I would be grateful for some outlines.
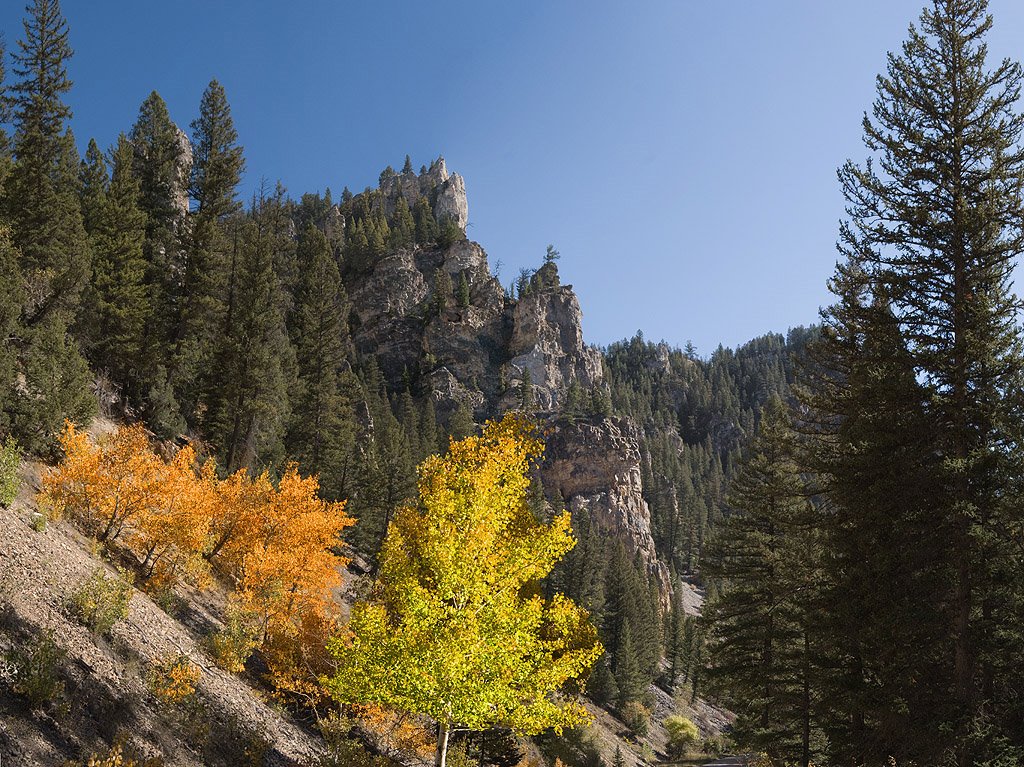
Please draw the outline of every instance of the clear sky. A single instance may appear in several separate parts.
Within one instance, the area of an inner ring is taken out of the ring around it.
[[[184,127],[194,118],[202,91],[212,76],[224,83],[248,162],[245,190],[280,179],[292,194],[375,185],[380,170],[411,155],[416,168],[441,154],[467,181],[472,237],[484,246],[506,284],[522,266],[539,266],[548,242],[562,251],[561,274],[581,296],[586,340],[603,345],[642,330],[647,338],[681,345],[691,338],[701,354],[766,332],[815,321],[835,260],[834,243],[842,206],[834,169],[848,157],[863,158],[859,120],[874,96],[874,78],[919,12],[924,0],[643,0],[527,0],[520,2],[377,0],[213,1],[63,0],[76,54],[69,67],[76,84],[69,98],[80,145],[93,136],[106,147],[133,124],[140,103],[152,88],[164,95],[174,119]],[[1018,0],[990,0],[996,26],[990,39],[992,55],[1024,58],[1024,5]],[[22,34],[20,0],[5,0],[0,5],[0,27],[10,48]]]

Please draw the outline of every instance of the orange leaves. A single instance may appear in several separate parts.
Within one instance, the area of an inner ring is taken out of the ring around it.
[[[346,561],[331,550],[339,544],[341,532],[354,521],[344,513],[344,503],[326,503],[318,497],[318,483],[316,478],[299,476],[296,466],[290,465],[275,491],[271,488],[257,514],[235,523],[245,530],[230,549],[236,560],[237,597],[242,608],[261,617],[266,632],[296,633],[303,614],[323,612],[330,590],[340,582],[339,569]]]
[[[59,441],[67,457],[57,471],[46,477],[43,484],[43,496],[57,514],[67,512],[73,516],[101,541],[114,541],[132,519],[158,502],[161,461],[150,449],[144,430],[140,426],[124,427],[97,443],[68,423]]]
[[[313,695],[316,676],[327,672],[331,659],[325,649],[328,636],[337,631],[337,610],[330,596],[346,560],[335,552],[342,531],[353,523],[341,503],[328,503],[318,498],[318,479],[300,475],[295,464],[288,467],[276,487],[266,473],[251,479],[244,469],[221,480],[212,461],[199,465],[194,449],[185,446],[168,462],[152,450],[142,427],[127,426],[95,442],[69,424],[60,440],[66,459],[45,479],[41,498],[59,512],[67,512],[106,543],[119,542],[137,557],[149,591],[168,588],[184,574],[202,586],[212,560],[234,581],[235,589],[231,599],[234,618],[241,630],[223,635],[221,643],[234,666],[240,666],[256,641],[264,645],[272,676],[285,688],[301,696]]]

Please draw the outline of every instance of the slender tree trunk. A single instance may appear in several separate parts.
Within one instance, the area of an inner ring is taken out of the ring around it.
[[[802,753],[801,764],[805,767],[810,767],[811,763],[810,756],[810,733],[811,711],[810,676],[810,646],[809,635],[806,628],[803,633],[804,654],[803,661],[803,709]]]
[[[450,731],[450,727],[448,723],[444,722],[438,722],[438,729],[437,746],[435,758],[435,767],[445,767],[446,763],[447,754]]]

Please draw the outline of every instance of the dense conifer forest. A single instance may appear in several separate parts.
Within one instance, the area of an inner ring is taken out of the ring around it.
[[[75,599],[77,619],[101,642],[127,614],[133,582],[170,615],[185,589],[222,588],[220,627],[205,640],[218,668],[252,677],[331,752],[317,765],[408,764],[410,752],[441,765],[625,764],[621,744],[635,744],[628,763],[702,763],[694,752],[751,754],[762,765],[939,765],[1007,767],[1024,763],[1024,556],[1021,305],[1011,280],[1024,246],[1024,159],[1020,64],[988,57],[986,0],[930,1],[883,73],[863,125],[866,161],[842,164],[837,178],[846,201],[830,304],[804,326],[705,354],[635,337],[595,351],[599,370],[534,381],[535,368],[487,359],[477,374],[441,389],[444,338],[462,337],[491,300],[510,318],[533,297],[565,298],[554,245],[505,289],[489,271],[443,268],[451,254],[475,246],[441,194],[443,162],[383,170],[376,189],[300,193],[267,184],[242,200],[246,155],[222,84],[210,81],[185,132],[154,90],[121,134],[79,142],[67,102],[72,35],[57,0],[33,0],[11,48],[0,53],[0,350],[0,504],[31,504],[40,531],[63,514],[118,568],[116,577],[98,573]],[[551,480],[542,440],[585,428],[620,440],[638,455],[636,515],[612,529],[593,510],[602,491],[571,503]],[[431,277],[402,325],[423,342],[402,368],[367,342],[355,296],[396,253]],[[58,718],[58,684],[28,686],[26,672],[56,653],[45,633],[31,651],[7,646],[0,681],[18,706]],[[170,706],[192,697],[201,672],[184,654],[159,660],[148,678],[150,694]],[[705,705],[708,700],[728,711],[723,733],[654,715],[658,707]],[[620,724],[615,748],[602,750],[579,735],[596,712]],[[29,466],[42,466],[30,501],[19,500]],[[668,735],[659,754],[644,739],[655,720]],[[111,751],[81,764],[120,764],[120,744]],[[373,738],[385,730],[407,738],[394,750]],[[334,591],[359,579],[343,612]]]

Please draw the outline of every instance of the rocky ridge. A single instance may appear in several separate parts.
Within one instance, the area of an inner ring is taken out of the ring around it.
[[[480,421],[521,405],[524,387],[529,389],[534,411],[554,426],[542,475],[545,488],[558,491],[571,510],[590,514],[601,528],[622,538],[637,552],[666,595],[672,591],[668,571],[656,553],[641,476],[641,432],[629,418],[591,418],[581,422],[561,418],[570,388],[586,393],[606,389],[601,353],[584,342],[582,309],[572,286],[561,282],[556,262],[547,262],[521,283],[518,296],[509,295],[491,271],[485,250],[477,243],[463,238],[445,247],[406,247],[378,259],[363,271],[348,276],[347,287],[352,309],[351,333],[358,353],[376,358],[393,392],[413,381],[430,394],[442,421],[463,404]],[[437,220],[452,219],[464,229],[468,214],[464,182],[459,174],[449,174],[443,157],[423,173],[382,174],[379,192],[387,213],[393,213],[400,195],[411,208],[421,195],[432,199]],[[450,289],[465,280],[470,299],[461,306]]]

